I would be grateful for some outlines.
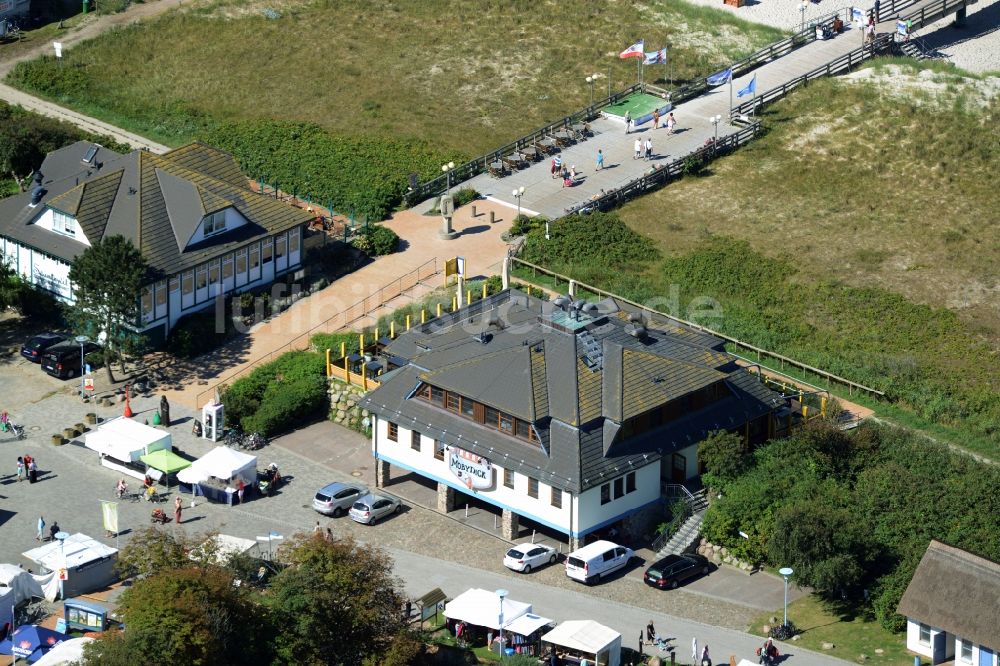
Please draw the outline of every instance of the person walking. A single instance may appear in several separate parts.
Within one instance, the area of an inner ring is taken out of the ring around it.
[[[575,165],[571,165],[570,167],[569,174],[570,179],[575,182],[577,173]]]
[[[626,127],[626,134],[630,133],[632,125],[632,121],[630,113],[627,109],[624,116]]]
[[[645,144],[645,158],[647,161],[652,159],[652,143],[651,138],[647,138]]]
[[[646,634],[647,642],[651,644],[655,642],[656,634],[655,628],[652,620],[649,621],[646,627]]]
[[[322,535],[323,530],[321,525],[319,521],[317,520],[313,529],[314,534],[317,534]]]
[[[18,482],[22,481],[25,475],[25,467],[23,457],[17,457],[17,478]]]
[[[654,130],[658,128],[658,124],[660,119],[659,109],[655,109],[653,113],[653,121],[654,125],[653,126]]]
[[[40,516],[37,523],[36,541],[41,541],[43,536],[44,529],[46,524],[43,517]]]
[[[711,666],[711,659],[709,653],[709,648],[708,644],[705,644],[701,656],[701,666]]]
[[[551,161],[550,171],[551,175],[551,178],[555,178],[558,172],[558,167],[557,162],[555,157]]]
[[[596,169],[601,171],[604,167],[604,157],[603,153],[601,149],[598,150],[596,165]]]
[[[557,155],[553,160],[555,169],[554,177],[562,177],[563,165],[561,156]]]
[[[634,155],[633,159],[640,159],[643,147],[641,139],[636,138],[634,142]]]
[[[244,497],[245,483],[241,477],[237,487],[237,495],[239,504],[242,505],[243,503]]]
[[[179,495],[175,497],[174,508],[174,518],[175,524],[179,525],[182,520],[182,500]]]
[[[696,637],[693,637],[691,645],[692,647],[692,664],[697,664],[699,654],[698,649],[698,642]]]
[[[35,460],[32,456],[29,461],[27,465],[27,472],[30,484],[34,484],[37,480],[37,465]]]
[[[326,541],[331,543],[335,540],[332,531],[333,530],[329,527],[326,528],[325,539]]]
[[[676,125],[676,120],[673,113],[670,113],[666,121],[666,125],[668,130],[668,134],[674,134],[674,129]]]

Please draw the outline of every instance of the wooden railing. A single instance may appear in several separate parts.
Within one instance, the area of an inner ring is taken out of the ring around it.
[[[850,395],[854,390],[878,397],[884,397],[885,392],[861,384],[772,351],[767,350],[714,330],[633,301],[603,289],[579,281],[516,257],[512,257],[512,263],[524,266],[535,272],[544,274],[567,283],[573,280],[577,287],[603,298],[613,298],[660,317],[670,320],[724,340],[740,349],[755,353],[758,361],[765,357],[793,367],[824,379],[829,383],[836,383],[848,388]],[[789,375],[785,375],[792,381],[801,381]],[[522,274],[518,279],[527,280]]]
[[[914,11],[906,13],[900,11],[900,19],[911,21],[915,29],[924,26],[974,3],[967,0],[937,0]]]

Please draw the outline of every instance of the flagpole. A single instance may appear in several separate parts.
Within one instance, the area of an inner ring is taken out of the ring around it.
[[[733,74],[730,70],[729,81],[729,112],[730,116],[732,115],[733,103]]]

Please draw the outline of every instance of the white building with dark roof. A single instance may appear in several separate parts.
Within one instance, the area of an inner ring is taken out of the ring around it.
[[[909,651],[929,658],[932,664],[953,663],[957,666],[1000,666],[1000,564],[932,539],[898,605],[897,612],[907,618],[906,646]]]
[[[48,154],[36,175],[31,191],[0,200],[0,256],[29,282],[70,303],[74,298],[68,274],[74,258],[95,242],[118,234],[130,239],[142,253],[151,270],[137,306],[136,329],[154,342],[163,340],[181,316],[211,307],[218,296],[262,287],[301,266],[303,229],[313,215],[288,204],[252,191],[232,155],[196,142],[161,155],[139,150],[122,155],[83,140]]]
[[[372,451],[377,460],[376,484],[385,485],[393,466],[438,482],[438,509],[451,511],[459,494],[472,494],[502,512],[505,537],[517,535],[519,521],[528,521],[566,535],[571,544],[609,527],[638,535],[644,533],[645,508],[660,512],[662,483],[681,483],[700,475],[696,446],[713,430],[739,432],[751,444],[766,440],[772,431],[772,413],[786,409],[786,402],[723,350],[722,340],[693,329],[630,312],[611,299],[595,304],[561,307],[509,290],[403,333],[383,350],[388,371],[379,377],[380,386],[361,402],[373,415]]]

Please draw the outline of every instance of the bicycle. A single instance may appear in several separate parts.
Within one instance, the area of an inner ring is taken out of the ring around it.
[[[242,445],[244,449],[252,451],[260,450],[266,445],[267,441],[266,437],[256,431],[244,437],[243,440]]]
[[[21,440],[26,439],[27,435],[24,427],[13,422],[9,420],[8,425],[9,432],[12,432],[17,440]]]
[[[228,430],[225,437],[226,446],[236,449],[244,448],[244,444],[245,438],[243,433],[237,426]]]

